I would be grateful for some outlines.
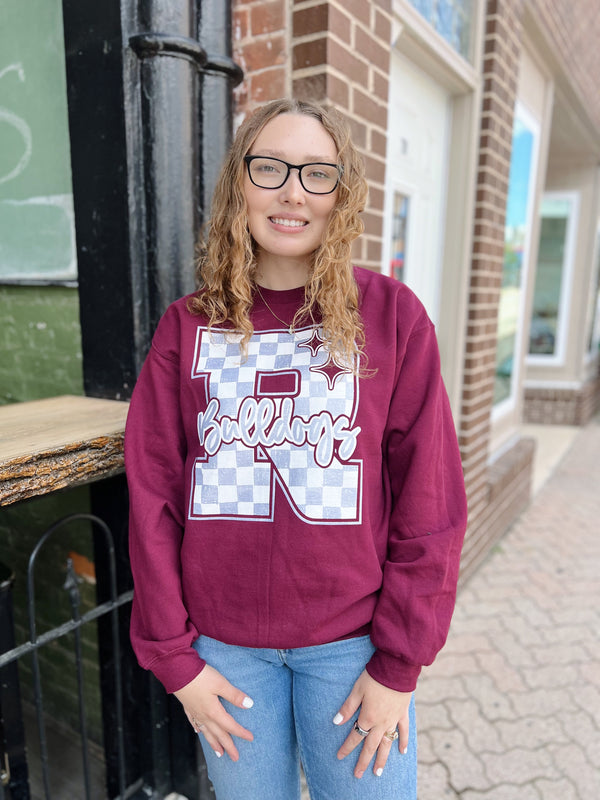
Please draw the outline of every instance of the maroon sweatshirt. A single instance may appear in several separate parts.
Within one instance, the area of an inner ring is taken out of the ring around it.
[[[374,679],[398,691],[413,691],[422,665],[430,664],[445,641],[454,605],[460,553],[466,524],[464,482],[453,423],[442,379],[434,328],[417,298],[405,285],[367,270],[355,269],[366,335],[367,374],[360,378],[330,356],[317,327],[305,326],[290,334],[286,326],[303,300],[303,288],[284,291],[261,290],[268,306],[258,296],[251,316],[255,328],[246,359],[240,358],[239,335],[223,329],[207,330],[205,319],[187,311],[187,297],[172,304],[161,320],[133,395],[124,441],[131,507],[130,550],[135,588],[131,624],[131,639],[141,666],[151,670],[170,693],[189,683],[205,665],[191,645],[202,634],[236,645],[285,649],[322,644],[370,632],[376,651],[366,668]]]

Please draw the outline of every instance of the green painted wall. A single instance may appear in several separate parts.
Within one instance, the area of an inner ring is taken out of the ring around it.
[[[0,351],[3,355],[0,361],[0,404],[24,401],[64,394],[83,394],[82,361],[78,295],[77,289],[61,286],[42,287],[32,286],[5,286],[0,286]]]

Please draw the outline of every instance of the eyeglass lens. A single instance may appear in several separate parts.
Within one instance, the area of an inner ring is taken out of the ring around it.
[[[289,169],[286,163],[277,159],[260,157],[247,161],[251,180],[258,186],[262,188],[280,188],[285,182],[289,174]],[[337,184],[339,177],[337,166],[321,163],[304,164],[299,168],[300,181],[305,190],[311,193],[322,194],[331,192]]]

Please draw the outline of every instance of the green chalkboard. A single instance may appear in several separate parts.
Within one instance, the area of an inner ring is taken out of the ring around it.
[[[77,274],[70,162],[61,0],[0,0],[0,282],[29,281],[73,281]]]

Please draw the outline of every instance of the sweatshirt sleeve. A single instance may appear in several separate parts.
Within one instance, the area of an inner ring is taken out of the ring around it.
[[[424,314],[400,352],[383,444],[383,451],[392,498],[387,555],[383,570],[383,583],[374,615],[371,632],[372,641],[377,649],[367,667],[369,674],[380,683],[400,691],[413,691],[422,666],[431,664],[446,640],[454,607],[461,549],[465,532],[467,512],[462,467],[449,403],[440,372],[439,352],[433,325]]]
[[[186,441],[180,417],[179,390],[179,358],[176,346],[176,320],[168,312],[160,323],[150,352],[144,364],[132,397],[125,433],[125,461],[130,500],[129,547],[134,583],[134,593],[130,631],[132,645],[141,666],[152,671],[170,693],[189,683],[205,665],[192,646],[198,634],[190,620],[184,604],[181,580],[180,555],[184,524],[184,475],[186,452]]]

